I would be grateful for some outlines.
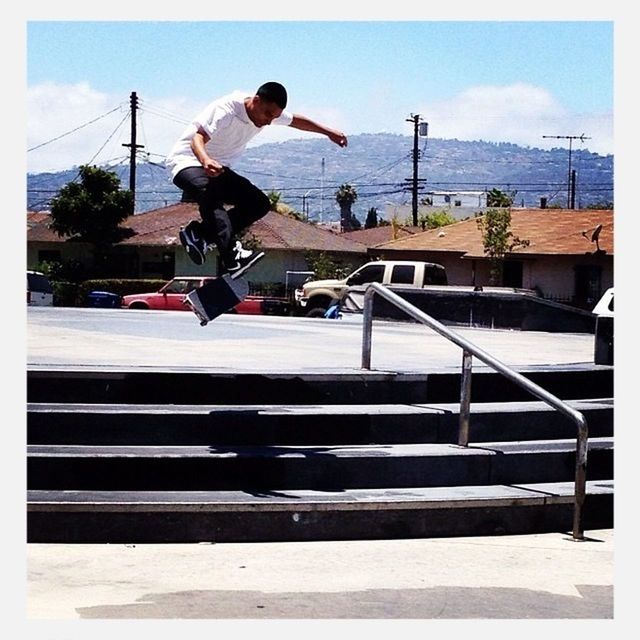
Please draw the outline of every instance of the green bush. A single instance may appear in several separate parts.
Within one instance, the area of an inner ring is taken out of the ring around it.
[[[108,292],[122,296],[133,294],[155,292],[169,281],[158,279],[96,279],[94,280],[87,280],[82,283],[79,288],[79,295],[82,300],[86,302],[87,295],[91,292],[96,291]]]
[[[93,291],[107,292],[123,296],[131,294],[155,292],[169,281],[158,279],[92,279],[79,283],[75,283],[59,280],[53,280],[52,285],[54,292],[54,306],[87,307],[87,295]]]
[[[78,285],[75,283],[64,281],[52,281],[51,283],[53,291],[53,302],[54,306],[73,307],[78,306],[76,302],[77,299]]]

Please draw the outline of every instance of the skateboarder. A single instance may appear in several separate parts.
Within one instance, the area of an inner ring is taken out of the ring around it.
[[[305,116],[286,111],[287,93],[285,87],[276,82],[267,82],[259,87],[254,95],[236,91],[213,101],[197,115],[180,137],[168,155],[167,162],[174,184],[183,191],[182,201],[198,202],[201,221],[193,220],[180,231],[180,240],[192,261],[199,265],[204,263],[207,251],[214,247],[218,248],[224,272],[235,275],[249,267],[254,262],[254,253],[243,248],[237,237],[246,228],[265,215],[271,208],[269,198],[246,178],[236,173],[231,166],[241,155],[249,141],[265,127],[272,124],[288,126],[301,130],[323,134],[340,147],[347,146],[347,138],[343,133],[315,122]],[[231,207],[226,211],[225,204]]]

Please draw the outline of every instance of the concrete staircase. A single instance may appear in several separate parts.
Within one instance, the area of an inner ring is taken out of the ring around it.
[[[330,373],[246,373],[114,368],[31,367],[27,376],[27,530],[29,542],[123,543],[330,540],[514,534],[571,530],[573,518],[576,428],[568,419],[488,369],[477,367],[473,375],[470,446],[457,446],[460,372],[450,369],[421,374],[366,371]],[[613,366],[557,366],[523,368],[518,371],[584,414],[590,426],[584,528],[613,527]]]

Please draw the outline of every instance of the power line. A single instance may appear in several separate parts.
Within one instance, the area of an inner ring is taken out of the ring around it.
[[[103,118],[120,109],[122,105],[118,105],[117,107],[106,113],[96,118],[73,129],[50,140],[30,148],[26,150],[29,152],[35,150],[76,132],[81,129]]]
[[[151,105],[145,100],[140,100],[140,109],[152,115],[177,122],[185,125],[190,123],[191,119],[175,114],[162,107]]]
[[[123,118],[118,124],[111,134],[110,134],[102,145],[90,160],[87,164],[91,164],[104,148],[113,137],[122,125],[128,118],[130,114],[126,114]]]

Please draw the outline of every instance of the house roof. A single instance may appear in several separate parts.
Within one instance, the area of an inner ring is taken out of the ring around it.
[[[366,229],[361,229],[352,231],[344,232],[343,236],[361,243],[369,247],[389,241],[394,240],[393,234],[394,230],[392,225],[384,225]],[[403,238],[423,231],[422,227],[408,226],[403,225],[396,228],[396,239]]]
[[[27,211],[27,230],[43,222],[47,222],[49,219],[49,212]]]
[[[318,227],[275,212],[269,212],[250,227],[250,232],[258,239],[265,250],[283,249],[324,251],[365,254],[367,246],[342,234],[336,234]],[[178,203],[131,216],[124,221],[122,227],[134,229],[135,235],[120,242],[121,245],[157,245],[164,246],[179,245],[178,230],[192,219],[199,219],[197,205],[192,203]],[[28,228],[27,240],[34,241],[60,242],[64,240],[47,227],[46,219]]]
[[[510,232],[521,240],[529,240],[529,246],[513,248],[512,254],[527,255],[553,254],[558,255],[581,255],[594,252],[598,248],[611,255],[614,251],[613,240],[614,210],[524,209],[512,209]],[[476,217],[381,244],[375,246],[375,250],[429,251],[456,252],[470,258],[480,258],[485,256],[481,232],[477,224]],[[602,225],[597,244],[590,239],[598,225]]]

